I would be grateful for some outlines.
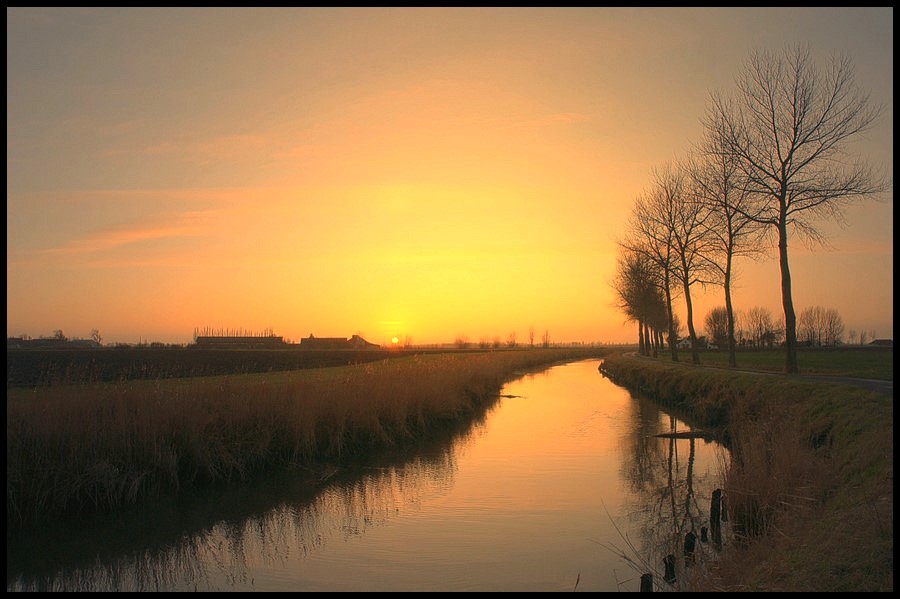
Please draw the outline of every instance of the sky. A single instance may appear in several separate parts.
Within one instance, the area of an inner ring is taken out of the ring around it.
[[[378,344],[500,341],[541,342],[635,343],[637,328],[618,311],[611,283],[632,204],[650,186],[652,170],[681,157],[703,134],[701,122],[713,92],[729,92],[751,52],[807,43],[820,64],[836,53],[852,58],[856,82],[883,110],[877,125],[854,143],[852,151],[893,177],[893,8],[468,8],[7,8],[7,335],[88,337],[97,329],[106,343],[191,343],[196,329],[272,332],[287,339],[360,336]],[[838,310],[847,329],[893,338],[893,191],[848,208],[844,225],[822,222],[829,244],[806,248],[794,237],[790,247],[795,309],[817,305]],[[737,260],[735,308],[764,307],[783,319],[777,253],[758,261]],[[725,304],[721,286],[694,290],[694,323],[701,332],[707,311]],[[683,299],[675,307],[685,321]]]

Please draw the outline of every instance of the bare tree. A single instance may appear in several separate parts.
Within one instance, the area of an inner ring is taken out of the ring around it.
[[[834,308],[826,309],[824,321],[824,343],[827,345],[836,346],[842,343],[845,326],[843,321],[838,311]]]
[[[777,236],[784,320],[786,372],[797,373],[796,334],[796,316],[793,304],[788,249],[789,229],[798,233],[808,243],[824,241],[824,233],[815,225],[818,219],[828,219],[843,223],[843,209],[854,202],[889,189],[888,180],[867,165],[855,163],[847,158],[846,144],[851,138],[870,128],[880,114],[880,108],[872,107],[868,96],[858,91],[854,83],[852,63],[847,57],[833,58],[824,70],[817,69],[806,46],[799,45],[780,52],[754,52],[737,79],[736,103],[730,104],[721,94],[712,97],[712,113],[724,123],[729,150],[738,156],[754,208],[745,212],[746,216],[774,229]]]
[[[654,339],[659,331],[666,326],[665,304],[659,282],[659,276],[654,263],[644,251],[630,250],[626,248],[620,248],[616,274],[611,284],[617,299],[616,307],[624,313],[627,321],[635,321],[638,325],[638,334],[639,354],[650,355],[652,347],[655,355],[658,351],[658,343]]]
[[[869,340],[868,333],[866,330],[860,330],[859,335],[859,341],[860,345],[865,345],[868,341]]]
[[[507,347],[511,348],[515,348],[517,344],[516,335],[517,334],[513,331],[514,332],[510,332],[507,338]]]
[[[679,280],[686,307],[686,320],[691,346],[692,361],[695,365],[700,363],[696,331],[694,326],[691,287],[698,283],[704,285],[710,282],[708,270],[709,262],[703,257],[711,251],[709,247],[710,239],[707,229],[703,226],[708,210],[688,188],[687,170],[681,165],[667,165],[660,169],[653,170],[656,213],[650,216],[659,219],[661,226],[668,228],[671,233],[675,259],[675,276]]]
[[[743,178],[738,156],[732,152],[728,142],[727,127],[720,115],[711,111],[705,119],[705,137],[695,152],[695,159],[689,163],[689,172],[692,180],[693,190],[708,211],[702,223],[710,239],[707,253],[703,256],[717,273],[724,290],[725,302],[724,311],[726,330],[724,335],[715,342],[728,349],[728,363],[730,367],[737,367],[736,353],[735,318],[732,297],[732,287],[734,279],[734,262],[737,257],[744,256],[757,259],[765,255],[761,241],[768,229],[745,214],[753,209],[749,204],[749,195]]]
[[[627,250],[644,254],[656,265],[660,279],[660,286],[664,294],[668,328],[668,340],[672,360],[678,362],[677,335],[673,306],[673,298],[677,295],[676,278],[675,274],[677,265],[674,236],[672,229],[660,215],[664,215],[665,207],[658,194],[638,196],[633,206],[629,224],[631,236],[618,244]]]
[[[535,332],[533,324],[529,329],[529,343],[530,347],[534,347],[534,338]]]
[[[801,311],[798,320],[798,341],[814,346],[833,346],[842,343],[844,329],[844,324],[839,312],[833,308],[827,309],[821,306],[817,305],[805,308]],[[855,331],[851,331],[851,343],[855,335]]]
[[[773,316],[767,308],[757,306],[749,309],[745,312],[744,319],[751,340],[757,348],[770,347],[777,341],[780,336],[780,332]]]
[[[797,334],[798,342],[807,344],[811,346],[821,346],[823,341],[824,333],[824,317],[825,309],[820,306],[810,306],[800,311],[797,323]]]
[[[724,307],[720,306],[712,309],[707,314],[705,320],[705,328],[708,338],[721,347],[726,346],[731,338],[733,343],[733,316],[729,316],[728,310]]]

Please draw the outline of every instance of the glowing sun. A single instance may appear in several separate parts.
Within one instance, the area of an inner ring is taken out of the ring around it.
[[[391,338],[391,343],[395,345],[399,343],[399,341],[398,337],[395,336]]]

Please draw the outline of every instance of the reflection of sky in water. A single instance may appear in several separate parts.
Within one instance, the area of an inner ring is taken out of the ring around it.
[[[267,490],[256,490],[269,498],[257,512],[219,520],[156,549],[130,552],[54,576],[42,583],[24,584],[8,580],[7,590],[256,590],[305,591],[526,590],[567,591],[590,591],[639,590],[639,573],[627,560],[648,560],[662,582],[660,558],[680,543],[694,518],[697,527],[708,512],[710,495],[721,479],[722,449],[697,439],[691,461],[690,440],[672,441],[651,436],[670,429],[670,418],[648,401],[636,399],[598,374],[598,361],[585,361],[530,375],[505,385],[499,402],[482,421],[454,441],[402,461],[337,474],[324,491],[307,500],[273,478]]]

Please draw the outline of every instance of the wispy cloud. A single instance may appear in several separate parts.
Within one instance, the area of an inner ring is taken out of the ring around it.
[[[46,255],[66,256],[97,253],[140,242],[180,237],[198,236],[202,231],[202,225],[207,213],[202,211],[193,211],[179,214],[171,217],[170,222],[148,222],[134,223],[124,226],[105,229],[81,238],[72,240],[63,246],[45,249],[41,252]]]

